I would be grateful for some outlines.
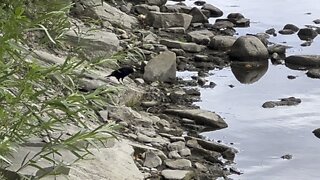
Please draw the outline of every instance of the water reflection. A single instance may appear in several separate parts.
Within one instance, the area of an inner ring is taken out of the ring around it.
[[[256,82],[263,76],[264,76],[268,69],[268,60],[262,60],[260,61],[251,61],[245,62],[233,61],[231,64],[231,70],[234,75],[239,82],[243,84],[251,84]]]

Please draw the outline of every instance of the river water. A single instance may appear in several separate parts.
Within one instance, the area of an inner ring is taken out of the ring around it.
[[[268,71],[257,82],[250,84],[241,84],[234,76],[230,68],[215,71],[211,71],[212,75],[206,79],[217,83],[216,87],[212,89],[201,89],[201,102],[195,103],[203,109],[214,111],[223,117],[228,124],[228,128],[203,134],[211,139],[219,140],[236,148],[240,151],[236,156],[235,165],[243,174],[229,176],[234,179],[249,180],[320,180],[319,166],[320,162],[320,140],[313,135],[312,131],[320,126],[320,80],[308,78],[305,71],[299,71],[291,70],[283,65],[276,65],[269,64]],[[307,24],[314,25],[312,21],[320,17],[320,6],[317,0],[222,0],[209,0],[208,2],[218,7],[224,11],[224,18],[231,12],[239,12],[251,20],[251,28],[237,28],[239,35],[250,33],[258,33],[274,27],[278,32],[286,23],[292,23],[301,28]],[[320,40],[317,36],[310,47],[300,47],[302,42],[297,35],[279,35],[276,37],[272,37],[270,41],[287,44],[294,47],[287,51],[287,55],[298,54],[320,54]],[[265,109],[261,107],[263,102],[291,96],[301,98],[302,103],[296,106],[280,107]],[[286,154],[292,155],[292,159],[286,160],[280,157]],[[288,80],[287,75],[296,75],[296,79]],[[233,89],[228,85],[234,85]],[[192,4],[193,0],[187,3]],[[210,19],[213,24],[214,19]]]

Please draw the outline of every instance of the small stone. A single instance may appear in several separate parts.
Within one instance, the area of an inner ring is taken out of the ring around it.
[[[161,158],[154,153],[155,152],[150,151],[148,152],[146,152],[145,155],[145,159],[143,165],[149,168],[152,168],[160,166],[162,163],[162,162]]]
[[[203,172],[207,172],[208,170],[208,168],[202,164],[198,162],[196,162],[195,165],[196,168]]]
[[[296,79],[296,76],[290,75],[288,75],[287,78],[290,79]]]
[[[189,148],[185,148],[179,151],[179,152],[182,157],[189,156],[191,155],[191,150]]]
[[[184,159],[178,159],[174,160],[170,159],[168,159],[164,161],[165,165],[173,169],[187,169],[192,167],[192,164],[190,160]]]
[[[310,69],[310,71],[309,69],[307,73],[306,73],[308,77],[312,78],[316,78],[320,79],[320,69]]]
[[[185,142],[179,141],[171,143],[168,145],[168,149],[171,151],[177,150],[177,151],[181,150],[185,148]]]
[[[194,173],[193,171],[183,170],[174,170],[166,169],[162,171],[161,174],[165,179],[170,180],[181,180],[192,179],[194,177]]]
[[[137,78],[133,81],[137,84],[141,84],[140,85],[145,83],[143,79],[141,78]]]
[[[170,140],[173,142],[182,141],[184,142],[185,141],[184,137],[179,137],[173,136],[171,138],[170,136]]]
[[[179,151],[170,151],[168,155],[169,158],[172,159],[177,159],[181,158],[181,157],[178,152]]]
[[[318,128],[313,131],[311,132],[318,138],[320,138],[320,128]]]
[[[283,159],[289,160],[293,158],[293,155],[289,154],[287,154],[280,157]]]

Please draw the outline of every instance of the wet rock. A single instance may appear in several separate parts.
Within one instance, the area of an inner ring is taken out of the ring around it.
[[[314,130],[311,132],[318,138],[320,138],[320,128],[318,128]]]
[[[270,35],[276,36],[277,34],[276,35],[276,30],[273,28],[266,30],[265,32]]]
[[[146,4],[151,5],[155,5],[160,7],[161,6],[166,4],[167,2],[167,0],[146,0],[146,2],[145,0]]]
[[[213,163],[217,163],[222,164],[222,163],[219,159],[221,156],[221,154],[217,152],[213,151],[207,150],[203,148],[199,145],[197,140],[193,139],[191,139],[187,141],[187,146],[190,147],[191,151],[193,157],[202,158],[208,161]]]
[[[210,81],[208,85],[204,85],[203,88],[213,88],[217,85],[215,84],[217,83],[211,82]]]
[[[223,14],[223,12],[218,8],[210,4],[204,4],[202,8],[204,10],[208,10],[210,13],[209,17],[221,17]]]
[[[145,81],[152,82],[157,81],[170,82],[174,82],[176,78],[176,54],[170,51],[164,51],[149,61],[145,68],[145,71],[143,77]]]
[[[286,49],[292,48],[289,46],[282,45],[278,44],[273,45],[269,46],[268,45],[268,49],[267,47],[269,54],[277,53],[280,54],[284,54],[286,53]]]
[[[292,106],[297,105],[301,103],[301,99],[293,97],[288,97],[290,98],[283,98],[279,100],[281,101],[269,101],[265,102],[262,106],[264,108],[274,108],[276,106]]]
[[[232,36],[224,36],[218,35],[213,37],[212,37],[208,46],[210,48],[216,50],[226,50],[231,48],[235,42],[237,38]]]
[[[235,154],[239,152],[238,151],[232,148],[230,148],[228,149],[223,152],[222,153],[223,158],[228,160],[233,161],[235,157]]]
[[[316,24],[320,24],[320,19],[317,19],[312,21]]]
[[[149,13],[146,18],[146,23],[151,26],[155,28],[164,28],[164,29],[172,27],[182,27],[186,30],[189,26],[193,17],[190,15],[182,13],[171,13],[153,12],[153,11]]]
[[[286,57],[285,60],[286,65],[288,66],[292,65],[304,67],[319,67],[320,65],[320,56],[318,55],[291,55],[293,56]]]
[[[150,168],[152,168],[160,166],[162,163],[162,162],[161,158],[154,153],[155,152],[150,151],[148,152],[146,152],[145,155],[145,159],[143,165],[144,166]]]
[[[291,79],[296,79],[296,76],[290,75],[288,75],[287,78],[293,80]]]
[[[208,23],[208,17],[204,15],[202,11],[196,7],[193,7],[189,13],[189,15],[191,15],[193,17],[191,23]]]
[[[197,81],[200,86],[206,85],[204,84],[208,81],[204,78],[198,77],[198,80]]]
[[[192,167],[191,161],[186,159],[168,159],[164,161],[164,164],[168,167],[174,169],[188,169]]]
[[[205,46],[196,44],[194,43],[187,43],[173,40],[165,39],[161,39],[160,41],[160,45],[161,44],[165,45],[170,48],[174,48],[183,49],[185,51],[194,53],[199,52],[200,52],[205,49]]]
[[[290,35],[295,33],[296,32],[290,29],[281,29],[283,30],[279,30],[278,33],[284,35]]]
[[[272,54],[270,58],[272,62],[272,64],[284,64],[284,60],[282,58],[279,54],[275,52],[275,53]]]
[[[190,142],[188,141],[193,140],[195,140],[197,144],[201,146],[204,149],[221,153],[225,153],[234,154],[239,152],[235,149],[231,147],[213,141],[209,141],[198,138],[190,137],[192,136],[188,136],[186,137],[187,143],[188,146]]]
[[[227,18],[230,19],[240,19],[245,17],[240,13],[231,13],[229,14],[228,14]]]
[[[217,21],[213,24],[212,28],[216,29],[220,29],[219,30],[221,29],[232,28],[235,26],[234,23],[233,23],[228,20],[219,20],[221,21]]]
[[[299,28],[295,25],[291,24],[287,24],[282,28],[285,29],[289,29],[295,32],[298,32],[299,30]]]
[[[177,159],[181,158],[180,153],[179,155],[178,151],[174,150],[176,151],[170,151],[168,155],[169,158],[172,159]]]
[[[315,78],[320,79],[320,69],[318,68],[316,69],[311,69],[307,71],[309,72],[306,73],[308,77],[313,78]]]
[[[309,41],[304,42],[301,44],[299,44],[303,47],[311,46],[311,45],[313,41],[311,40],[307,40]]]
[[[179,154],[183,157],[190,156],[191,154],[191,152],[189,148],[185,148],[181,150],[180,149]]]
[[[204,110],[198,109],[167,109],[166,108],[165,113],[172,114],[178,116],[182,118],[187,118],[195,121],[195,123],[199,125],[203,125],[208,126],[214,128],[225,128],[228,126],[224,120],[218,115],[216,113]]]
[[[200,96],[201,94],[199,90],[200,89],[192,88],[190,89],[185,89],[186,94],[194,96]]]
[[[311,28],[304,28],[300,29],[298,33],[298,37],[302,40],[308,41],[313,39],[319,34],[316,31]]]
[[[168,145],[167,147],[169,151],[177,151],[181,150],[185,148],[185,142],[181,141],[176,141],[178,142],[174,142],[169,144]]]
[[[246,18],[240,13],[230,13],[227,17],[228,20],[232,22],[235,26],[236,27],[249,27],[250,25],[250,20]]]
[[[294,157],[290,154],[287,154],[280,157],[283,159],[289,160],[293,158]]]
[[[194,173],[193,171],[183,170],[176,170],[164,169],[166,170],[162,170],[161,174],[165,179],[170,180],[190,180],[194,177]]]
[[[210,38],[214,36],[214,35],[211,31],[207,30],[200,30],[196,31],[192,31],[187,34],[187,40],[190,41],[197,43],[197,44],[206,45],[210,42]]]
[[[269,54],[267,49],[265,46],[257,37],[253,36],[240,36],[235,42],[231,48],[231,50],[229,54],[231,58],[236,60],[243,61],[247,61],[267,59],[269,56]]]
[[[193,3],[198,6],[202,6],[202,5],[206,4],[206,2],[201,0],[198,0]]]

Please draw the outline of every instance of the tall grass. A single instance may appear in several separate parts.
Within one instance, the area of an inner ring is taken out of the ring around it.
[[[62,156],[61,151],[63,150],[72,152],[79,159],[90,153],[89,147],[97,147],[105,142],[108,138],[113,137],[114,124],[99,125],[96,111],[104,108],[109,94],[114,90],[104,87],[99,88],[93,92],[82,93],[78,89],[78,79],[81,69],[89,67],[84,65],[84,61],[69,56],[64,64],[46,66],[40,65],[28,57],[28,46],[35,46],[46,48],[58,48],[63,46],[63,33],[70,25],[67,16],[71,4],[66,0],[3,0],[0,5],[0,120],[0,160],[1,168],[11,167],[11,155],[32,137],[47,136],[47,142],[43,145],[42,150],[34,155],[27,155],[21,164],[18,173],[28,166],[43,169],[38,163],[41,159],[51,163],[53,167],[59,167],[64,164],[53,157]],[[79,131],[67,136],[50,136],[54,131],[63,134],[64,128],[69,124],[79,126]],[[38,179],[55,172],[55,168],[50,171],[32,178]]]

